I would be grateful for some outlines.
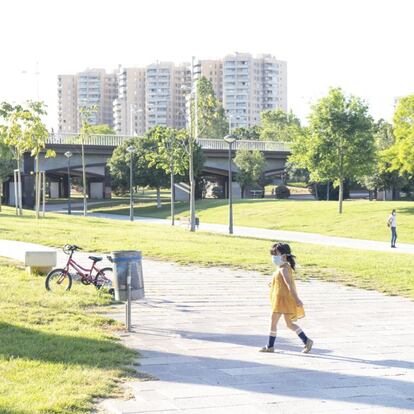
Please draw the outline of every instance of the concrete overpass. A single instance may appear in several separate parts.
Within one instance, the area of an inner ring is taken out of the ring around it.
[[[67,184],[67,160],[63,154],[67,151],[71,151],[73,155],[71,159],[71,177],[81,177],[82,172],[80,136],[73,134],[50,134],[47,142],[46,149],[53,149],[56,153],[56,158],[45,158],[45,152],[40,155],[40,170],[46,172],[51,197],[67,197],[68,193]],[[109,198],[111,193],[110,176],[106,165],[115,148],[132,137],[128,136],[104,135],[91,135],[84,144],[88,190],[90,198]],[[225,186],[227,193],[228,175],[228,144],[220,139],[199,139],[198,142],[204,152],[206,160],[202,171],[202,175],[216,181],[217,185]],[[264,174],[268,176],[278,176],[284,171],[286,160],[290,153],[289,146],[285,143],[269,141],[236,141],[233,145],[233,157],[237,150],[244,148],[250,150],[259,150],[264,154],[266,161]],[[26,153],[23,164],[25,205],[31,205],[33,201],[33,182],[34,160]],[[10,204],[14,204],[13,184],[11,181],[5,191],[10,195],[7,199]],[[240,192],[237,188],[237,184],[233,183],[236,198]],[[236,173],[238,169],[234,164],[233,168]]]

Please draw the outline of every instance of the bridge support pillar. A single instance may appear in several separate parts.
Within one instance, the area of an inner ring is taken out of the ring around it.
[[[111,185],[111,178],[110,171],[108,167],[105,167],[104,186],[104,198],[107,199],[111,199],[112,192]]]

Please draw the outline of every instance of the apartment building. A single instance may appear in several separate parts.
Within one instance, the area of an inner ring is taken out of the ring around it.
[[[114,127],[114,123],[113,102],[117,99],[118,95],[118,75],[115,71],[109,74],[105,73],[103,77],[102,104],[102,123]]]
[[[92,125],[106,124],[113,128],[113,101],[117,96],[117,77],[116,73],[109,73],[108,75],[104,69],[88,69],[77,74],[77,87],[78,95],[77,100],[78,112],[80,107],[90,107],[96,105],[99,109],[91,114],[89,121]]]
[[[146,108],[146,129],[159,125],[167,126],[177,128],[184,128],[186,123],[185,98],[185,90],[191,87],[191,71],[188,64],[175,65],[171,62],[158,62],[150,65],[146,67],[146,98],[145,102]]]
[[[262,55],[255,58],[250,54],[246,53],[235,53],[224,58],[223,65],[223,105],[229,119],[229,122],[232,128],[253,126],[260,123],[260,114],[263,110],[279,108],[286,111],[287,109],[287,91],[286,62],[280,61],[270,55]]]
[[[116,72],[106,73],[104,69],[89,69],[74,75],[58,75],[59,124],[59,132],[76,132],[80,129],[79,108],[83,106],[99,105],[99,111],[90,118],[91,124],[107,124],[115,129],[117,134],[126,135],[141,135],[147,130],[157,125],[162,125],[177,128],[185,128],[188,115],[188,103],[185,95],[194,85],[191,72],[191,65],[187,63],[177,65],[171,62],[159,62],[143,67],[119,68]],[[280,108],[287,111],[287,64],[267,54],[254,57],[248,53],[234,53],[226,56],[222,59],[199,60],[200,74],[210,80],[216,96],[222,103],[228,117],[231,128],[246,127],[260,124],[260,114],[263,110]]]
[[[173,68],[173,84],[172,88],[173,98],[173,127],[178,129],[182,129],[186,128],[186,95],[191,88],[192,81],[191,68],[190,64],[184,63]]]
[[[114,121],[114,128],[117,134],[122,135],[142,135],[146,129],[146,113],[145,108],[146,86],[146,68],[124,68],[120,67],[118,73],[118,97],[114,101],[113,105]]]
[[[98,106],[98,111],[91,114],[89,121],[92,125],[102,124],[106,124],[113,128],[114,123],[113,114],[113,102],[116,98],[118,93],[118,78],[116,73],[106,73],[104,69],[88,69],[73,75],[58,75],[58,128],[59,132],[78,132],[81,127],[80,117],[80,107]]]
[[[61,132],[73,133],[78,131],[78,122],[77,99],[77,75],[58,75],[58,131]]]
[[[212,84],[213,89],[216,97],[222,102],[223,96],[223,60],[200,60],[200,76],[207,78]]]

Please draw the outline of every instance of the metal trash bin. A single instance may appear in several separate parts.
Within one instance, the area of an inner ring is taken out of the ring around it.
[[[119,301],[128,301],[128,284],[127,286],[129,272],[131,272],[131,300],[141,299],[145,297],[142,264],[142,257],[140,251],[115,251],[111,253],[112,260],[114,264],[114,278],[113,285],[115,293],[115,299]]]

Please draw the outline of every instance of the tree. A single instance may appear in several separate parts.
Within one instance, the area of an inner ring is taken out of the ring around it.
[[[106,124],[100,124],[98,125],[90,125],[89,132],[91,134],[114,135],[116,135],[116,134],[115,130],[108,125]]]
[[[39,155],[45,149],[48,132],[40,117],[46,114],[45,106],[43,102],[35,101],[27,101],[24,106],[18,105],[14,107],[4,101],[0,107],[0,115],[8,122],[1,127],[2,142],[8,146],[14,155],[17,161],[18,176],[19,184],[21,181],[20,162],[25,152],[30,152],[30,155],[35,158],[35,202],[36,218],[39,218],[40,202],[40,189],[41,187],[39,169]],[[18,198],[15,205],[19,204],[18,210],[20,215],[22,214],[21,203],[21,188],[18,188]],[[53,151],[48,150],[45,156],[47,157],[55,155]]]
[[[262,131],[262,127],[258,125],[254,125],[256,126],[246,127],[239,127],[232,130],[232,135],[236,135],[237,139],[244,140],[258,140],[260,139],[260,135]]]
[[[49,134],[45,124],[41,121],[41,116],[46,115],[46,110],[43,102],[36,102],[28,101],[25,121],[25,128],[23,134],[23,140],[27,143],[27,147],[31,152],[31,156],[35,158],[35,206],[36,218],[39,218],[41,194],[41,179],[39,165],[39,158],[40,154],[45,148],[47,139]],[[46,158],[55,156],[54,151],[47,150],[45,156]]]
[[[198,105],[198,137],[203,138],[222,139],[228,132],[228,124],[223,107],[215,95],[211,82],[204,76],[197,81]],[[194,114],[193,105],[191,105],[191,117],[193,118]],[[193,121],[191,125],[195,125]]]
[[[369,114],[367,105],[360,99],[354,96],[346,97],[340,88],[330,89],[327,96],[323,98],[313,107],[309,120],[309,130],[308,134],[297,136],[292,147],[292,154],[289,160],[294,162],[300,167],[307,168],[310,172],[312,181],[317,182],[333,181],[335,187],[339,187],[339,213],[343,212],[343,192],[345,179],[357,179],[372,172],[375,158],[375,145],[373,133],[373,120]]]
[[[20,105],[16,105],[14,106],[7,102],[5,102],[3,101],[0,105],[0,119],[2,119],[7,120],[7,119],[12,113],[22,111],[23,109],[24,108]]]
[[[285,142],[290,142],[294,141],[296,136],[303,133],[299,119],[294,115],[291,111],[287,113],[280,109],[275,109],[271,110],[266,110],[261,113],[261,118],[262,126],[260,134],[260,139],[263,140]]]
[[[395,112],[393,120],[394,126],[395,143],[384,154],[390,164],[389,171],[398,171],[400,175],[407,174],[411,179],[414,175],[414,95],[410,95],[399,99]]]
[[[391,187],[396,194],[398,188],[401,188],[404,183],[404,179],[398,176],[398,171],[390,171],[391,163],[388,156],[388,151],[395,143],[393,128],[393,125],[381,119],[374,125],[374,136],[376,152],[374,168],[372,174],[361,177],[358,181],[370,191],[375,193],[375,199],[378,189],[384,190]]]
[[[27,150],[28,145],[23,139],[23,123],[24,119],[27,115],[20,104],[15,106],[3,101],[0,107],[0,117],[6,122],[0,126],[2,127],[0,131],[2,139],[2,143],[8,147],[12,152],[16,161],[18,173],[17,174],[18,181],[17,192],[17,196],[15,201],[16,209],[16,215],[23,215],[22,204],[21,170],[21,160],[25,151]]]
[[[128,190],[129,183],[130,159],[126,149],[130,144],[136,148],[133,154],[133,186],[149,186],[157,189],[157,205],[160,206],[159,189],[168,185],[171,169],[171,156],[173,156],[174,172],[181,180],[189,182],[188,172],[189,170],[189,156],[188,151],[189,145],[189,138],[186,131],[180,131],[170,128],[161,126],[157,126],[149,130],[144,137],[136,137],[127,141],[122,145],[116,148],[108,164],[111,172],[113,185],[124,191]],[[200,174],[204,160],[201,148],[198,144],[193,145],[194,168],[195,178]]]
[[[86,216],[87,212],[87,192],[86,169],[85,154],[84,149],[85,141],[87,142],[93,132],[93,127],[90,122],[91,116],[98,111],[98,105],[91,105],[89,106],[82,106],[79,111],[80,113],[81,126],[80,137],[81,149],[82,171],[83,197],[83,215]]]
[[[245,149],[242,149],[237,152],[234,162],[238,167],[239,171],[236,175],[236,180],[240,185],[242,198],[244,198],[244,193],[247,186],[251,186],[258,183],[262,175],[262,173],[265,163],[265,158],[261,152],[257,150],[250,151]]]
[[[2,207],[3,187],[3,183],[7,181],[12,174],[15,166],[15,160],[12,152],[9,147],[2,143],[1,138],[1,132],[0,134],[0,212]]]
[[[199,176],[202,170],[205,159],[201,146],[194,141],[190,146],[190,138],[186,130],[177,130],[161,126],[157,126],[146,133],[156,142],[157,148],[147,154],[147,158],[150,162],[151,167],[156,166],[163,169],[167,174],[171,174],[171,164],[175,176],[180,180],[190,184],[189,170],[190,158],[190,148],[192,151],[193,167],[193,171],[195,183],[195,190],[197,197],[200,193],[199,188],[201,181]]]
[[[171,169],[170,165],[172,156],[174,163],[174,174],[184,181],[188,182],[189,158],[189,138],[187,130],[178,130],[162,126],[158,126],[147,131],[146,136],[156,143],[156,147],[153,151],[148,153],[146,157],[149,162],[151,167],[156,166],[165,170],[166,173],[170,173]],[[203,168],[204,158],[201,146],[196,143],[193,146],[194,172],[195,177],[199,176]]]
[[[11,149],[5,142],[7,135],[7,125],[2,123],[0,125],[0,212],[2,207],[3,187],[3,183],[9,179],[10,175],[12,175],[14,170],[16,161],[15,161],[13,153]],[[23,109],[19,106],[15,108],[14,106],[6,102],[2,102],[0,105],[0,120],[7,121],[8,117],[16,110],[20,110]]]
[[[125,191],[129,188],[130,166],[130,158],[132,156],[133,186],[149,186],[157,189],[157,207],[161,207],[160,200],[160,188],[164,187],[168,185],[169,177],[163,168],[153,164],[152,165],[147,156],[157,150],[155,141],[150,137],[135,137],[125,142],[120,146],[116,148],[108,164],[110,169],[113,180],[113,185]],[[131,154],[127,150],[128,146],[133,146],[135,150]]]

